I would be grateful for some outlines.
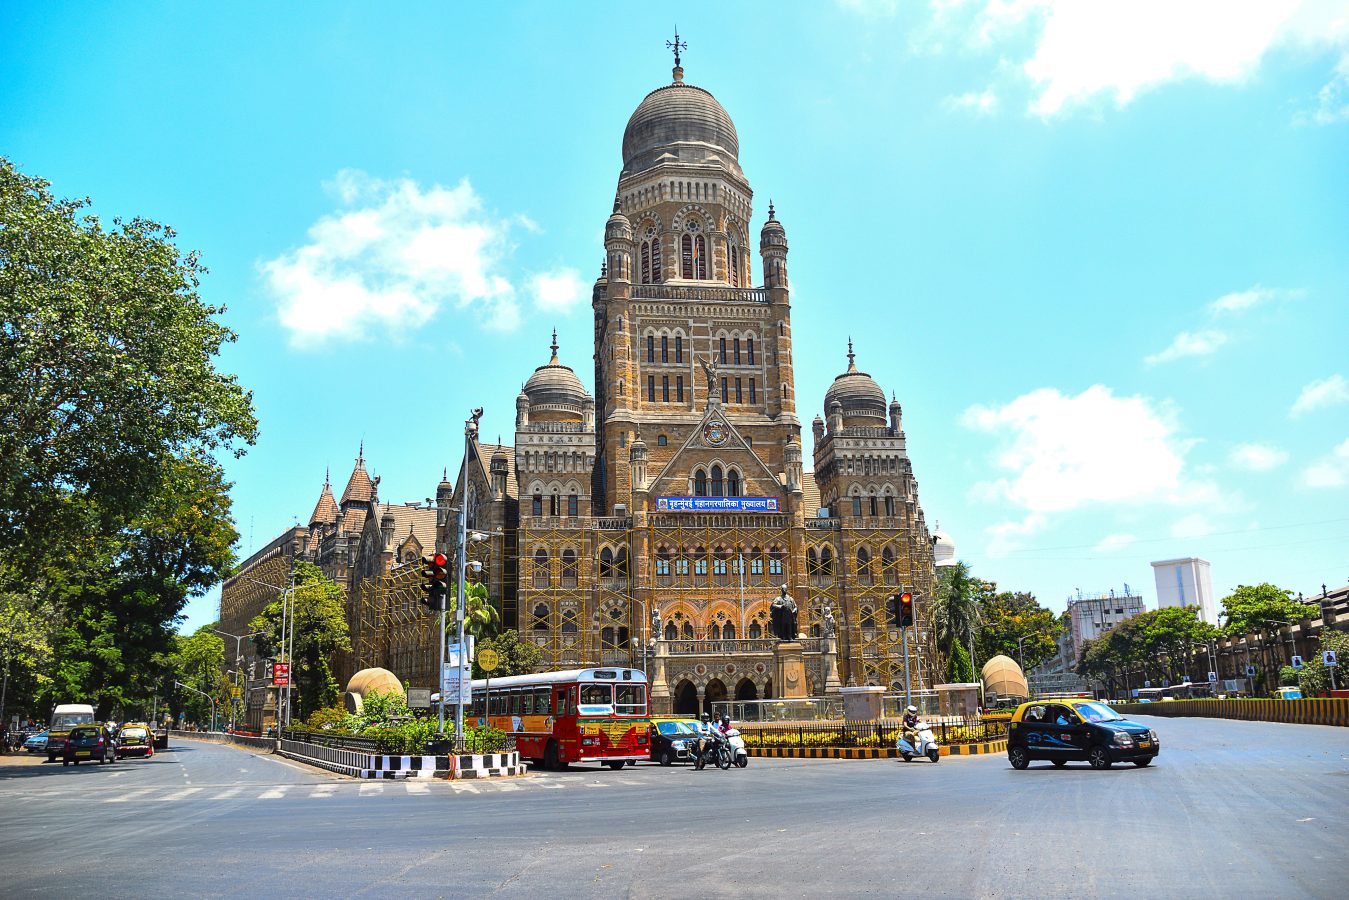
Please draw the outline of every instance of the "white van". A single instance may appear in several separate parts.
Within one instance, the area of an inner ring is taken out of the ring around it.
[[[64,751],[67,736],[74,726],[94,723],[94,708],[88,704],[61,704],[54,708],[49,727],[47,747],[47,757],[49,762],[54,762]]]

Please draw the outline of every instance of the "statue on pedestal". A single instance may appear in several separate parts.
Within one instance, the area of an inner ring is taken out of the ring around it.
[[[773,601],[770,607],[770,628],[777,640],[782,641],[796,641],[799,635],[797,620],[798,606],[788,593],[788,587],[784,583],[781,587],[780,596]]]
[[[832,607],[827,598],[824,602],[822,614],[822,636],[826,638],[831,638],[835,636],[836,632],[836,622],[832,611]]]

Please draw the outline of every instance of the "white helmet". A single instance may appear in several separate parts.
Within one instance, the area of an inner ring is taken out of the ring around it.
[[[912,705],[907,707],[907,712],[912,713],[916,713],[918,710],[916,706]]]

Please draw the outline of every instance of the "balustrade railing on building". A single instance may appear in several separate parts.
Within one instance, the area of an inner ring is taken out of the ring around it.
[[[768,303],[768,291],[763,288],[703,287],[674,286],[659,284],[640,284],[631,286],[631,297],[636,300],[671,300],[720,303],[729,302]]]

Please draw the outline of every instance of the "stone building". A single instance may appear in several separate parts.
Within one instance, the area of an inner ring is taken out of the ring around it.
[[[468,546],[506,626],[540,647],[548,668],[620,663],[648,671],[655,709],[690,713],[719,700],[778,698],[768,607],[784,585],[798,605],[806,692],[818,696],[850,683],[904,688],[903,647],[887,613],[888,599],[906,587],[917,597],[918,626],[910,635],[912,685],[930,687],[942,668],[924,612],[934,584],[933,548],[907,451],[900,404],[857,365],[853,346],[812,423],[813,471],[804,458],[794,372],[787,229],[770,202],[759,237],[757,286],[751,240],[753,192],[738,160],[739,140],[732,119],[709,91],[686,83],[677,65],[671,82],[646,94],[626,125],[614,207],[604,227],[605,260],[593,290],[593,395],[555,340],[516,398],[513,442],[473,443],[454,481],[442,480],[434,495],[438,548],[453,548],[457,511],[463,503],[474,540]],[[435,686],[436,618],[421,605],[420,578],[397,541],[406,526],[395,524],[393,544],[375,519],[377,482],[354,472],[340,503],[324,494],[307,531],[293,539],[349,590],[354,653],[337,668],[342,679],[363,665],[387,667],[413,687]]]

